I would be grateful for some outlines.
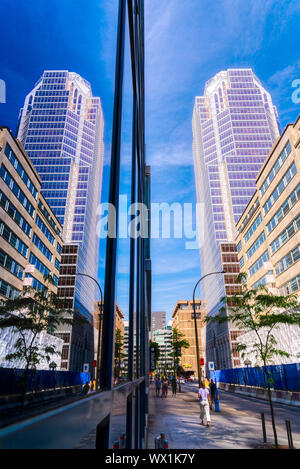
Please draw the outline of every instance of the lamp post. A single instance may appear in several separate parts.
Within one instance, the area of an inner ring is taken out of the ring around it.
[[[216,272],[212,272],[205,275],[200,278],[196,284],[193,291],[193,301],[194,321],[195,332],[196,350],[197,364],[198,380],[200,385],[201,367],[200,368],[199,348],[198,338],[197,323],[196,311],[195,302],[195,292],[197,287],[202,280],[208,276],[218,274],[223,274],[226,272],[222,271],[218,271]]]
[[[89,278],[93,280],[97,285],[99,289],[101,299],[99,317],[99,329],[98,336],[97,353],[97,357],[96,378],[96,389],[98,392],[99,388],[99,378],[100,358],[100,345],[101,327],[102,317],[103,299],[103,295],[101,287],[97,280],[93,277],[87,274],[81,273],[76,272],[76,275],[80,276],[84,276]]]

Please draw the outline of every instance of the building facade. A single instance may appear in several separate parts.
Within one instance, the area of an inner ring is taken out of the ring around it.
[[[247,283],[250,288],[265,285],[270,291],[284,295],[295,293],[300,297],[300,178],[300,116],[295,124],[287,126],[280,139],[277,140],[256,179],[256,190],[237,225],[238,233],[236,240],[240,269],[247,274]],[[289,336],[293,337],[294,351],[294,357],[290,359],[295,362],[298,351],[300,337],[299,328],[290,328]],[[283,344],[287,340],[283,337],[286,333],[285,329],[281,328],[282,332],[278,332],[278,340]]]
[[[164,375],[172,373],[173,369],[173,360],[171,355],[172,351],[172,326],[167,326],[163,329],[158,329],[153,332],[153,342],[156,342],[159,346],[159,357],[156,364],[157,367],[156,370]]]
[[[189,348],[186,349],[182,348],[181,353],[180,364],[186,373],[192,375],[198,379],[198,377],[196,343],[195,332],[195,325],[193,303],[192,301],[184,300],[177,301],[177,302],[172,314],[173,321],[172,324],[172,329],[176,328],[182,333],[184,334],[185,338],[189,343]],[[204,363],[206,362],[205,339],[203,336],[203,321],[205,310],[202,304],[201,300],[195,300],[195,304],[197,325],[197,330],[199,350],[199,358],[204,358]]]
[[[41,180],[20,142],[14,138],[9,129],[0,126],[0,265],[0,299],[15,299],[22,291],[24,286],[30,286],[40,291],[52,291],[57,294],[62,244],[62,227],[41,191]],[[1,332],[1,346],[2,352],[1,359],[8,353],[12,336],[9,330]],[[52,342],[60,346],[60,341],[48,334],[41,334],[40,343],[47,343]],[[51,276],[53,280],[53,285],[48,283],[43,276]]]
[[[228,357],[231,357],[232,365],[234,367],[238,367],[241,365],[240,356],[236,349],[237,344],[237,340],[241,333],[242,332],[230,323],[217,324],[211,323],[204,327],[204,333],[206,345],[205,349],[206,355],[206,365],[208,361],[214,362],[215,368],[218,369],[227,368],[228,362]],[[221,268],[225,274],[223,278],[225,295],[228,296],[236,294],[241,286],[237,284],[237,277],[240,271],[237,248],[235,243],[220,243],[221,261]]]
[[[153,333],[155,330],[160,329],[164,329],[166,326],[166,312],[154,311],[156,312],[151,312],[151,332]]]
[[[204,275],[211,272],[222,271],[222,253],[220,247],[220,243],[235,243],[236,225],[255,190],[256,177],[279,133],[278,115],[269,95],[251,69],[230,69],[219,73],[206,83],[203,96],[196,97],[193,116],[193,147],[195,179],[198,203],[202,204],[204,229],[199,227],[200,254],[201,274]],[[224,278],[220,275],[206,277],[201,284],[201,296],[207,303],[208,314],[213,315],[220,311],[220,299],[226,294]],[[228,354],[223,365],[228,368],[234,365],[230,354]],[[231,350],[231,337],[227,330],[227,352]],[[224,336],[224,332],[217,329],[215,334]],[[211,325],[206,329],[209,336]]]
[[[34,87],[25,99],[24,105],[20,112],[18,131],[18,137],[23,144],[42,181],[42,191],[63,227],[63,242],[68,245],[77,245],[77,272],[85,273],[97,279],[98,269],[99,241],[96,223],[97,208],[100,204],[104,147],[103,146],[103,133],[104,123],[100,98],[93,96],[90,84],[76,73],[65,71],[45,71]],[[84,317],[88,316],[92,324],[92,315],[99,297],[98,289],[94,282],[82,276],[77,276],[75,280],[73,301],[74,311]],[[63,273],[64,277],[63,282],[73,282],[74,278],[68,280]],[[75,371],[81,371],[81,366]]]

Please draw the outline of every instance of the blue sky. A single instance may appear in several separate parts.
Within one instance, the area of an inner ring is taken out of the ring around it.
[[[220,70],[232,67],[251,67],[271,94],[274,103],[278,108],[282,129],[289,122],[293,122],[299,113],[299,105],[292,103],[292,80],[300,78],[300,61],[299,46],[300,2],[283,0],[151,0],[145,0],[146,42],[146,130],[147,162],[152,166],[152,202],[195,202],[195,193],[192,150],[192,130],[191,123],[194,97],[203,93],[205,82]],[[0,105],[0,124],[15,130],[19,111],[25,96],[45,69],[64,69],[79,73],[91,83],[94,95],[102,98],[105,121],[105,159],[102,200],[107,200],[112,116],[117,12],[117,0],[102,0],[1,0],[1,30],[0,79],[5,80],[7,88],[7,103]],[[199,252],[185,249],[184,240],[172,239],[168,240],[152,240],[151,248],[153,280],[153,310],[166,310],[169,317],[178,299],[191,298],[193,286],[200,276]],[[129,50],[127,41],[124,92],[123,146],[121,192],[129,195],[130,171],[131,107]],[[127,277],[129,257],[129,240],[122,240],[119,247],[117,300],[127,316],[128,304],[128,288]],[[99,280],[103,283],[105,243],[100,243]]]

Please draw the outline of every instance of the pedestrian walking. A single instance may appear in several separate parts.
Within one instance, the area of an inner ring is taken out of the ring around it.
[[[161,386],[161,382],[158,376],[155,381],[156,395],[156,397],[159,397],[160,393]]]
[[[204,425],[204,418],[206,418],[206,426],[209,427],[210,425],[210,402],[209,389],[206,388],[204,382],[201,382],[198,394],[200,406],[200,414],[201,424]]]
[[[162,396],[160,397],[165,397],[165,398],[167,397],[168,385],[167,381],[164,380],[162,383]]]
[[[171,381],[172,389],[172,396],[176,395],[174,396],[176,396],[177,388],[176,378],[174,376]]]
[[[214,379],[210,379],[209,385],[210,397],[210,408],[212,411],[212,403],[214,403],[215,405],[216,391],[216,386],[214,381],[212,380]]]
[[[82,392],[84,395],[87,395],[90,389],[90,386],[88,380],[83,387]]]

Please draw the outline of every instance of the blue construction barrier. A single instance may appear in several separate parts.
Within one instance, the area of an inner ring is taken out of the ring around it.
[[[244,385],[262,387],[266,387],[266,380],[264,372],[262,368],[254,367],[247,367],[245,368],[241,368],[218,370],[216,372],[217,381],[230,384]],[[300,391],[300,363],[293,363],[295,364],[277,365],[269,365],[267,368],[272,378],[273,382],[271,386],[275,389],[279,390],[296,391]]]
[[[51,389],[55,388],[78,385],[82,385],[90,381],[90,373],[86,373],[67,371],[37,370],[29,370],[27,378],[26,389],[27,391]],[[21,392],[24,384],[24,369],[0,368],[0,395],[6,395],[17,394]]]

